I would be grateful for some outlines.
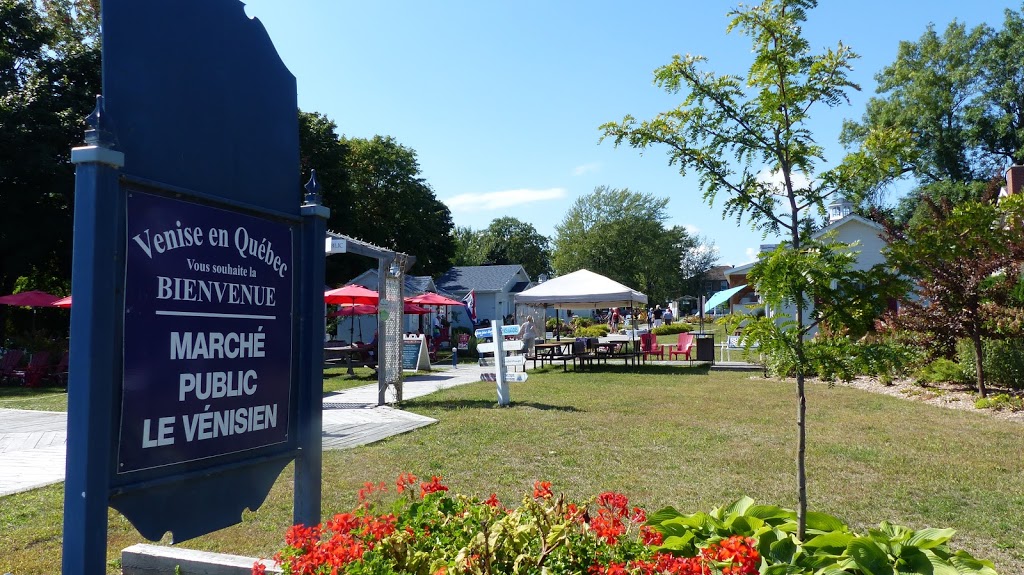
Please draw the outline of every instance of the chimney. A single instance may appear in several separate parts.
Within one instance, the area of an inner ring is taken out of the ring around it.
[[[1006,187],[1008,196],[1020,193],[1023,186],[1024,188],[1024,166],[1018,165],[1012,165],[1006,172]]]

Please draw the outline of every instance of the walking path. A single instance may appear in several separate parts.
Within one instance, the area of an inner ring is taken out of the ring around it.
[[[0,409],[0,497],[63,481],[65,473],[66,413],[5,409]],[[344,449],[366,444],[432,424],[437,420],[390,407],[377,405],[377,384],[370,384],[325,395],[323,414],[323,449]],[[473,364],[460,364],[458,368],[435,366],[436,371],[428,375],[411,377],[405,380],[403,387],[403,399],[417,398],[447,388],[480,380],[480,373],[485,369]],[[395,398],[394,389],[389,389],[386,398],[391,403]]]

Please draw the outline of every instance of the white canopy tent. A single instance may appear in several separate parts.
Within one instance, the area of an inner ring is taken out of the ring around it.
[[[633,307],[637,304],[646,304],[648,300],[646,295],[621,284],[604,276],[585,269],[581,269],[566,275],[554,278],[522,292],[516,296],[516,302],[530,305],[552,307],[559,309],[628,307]]]

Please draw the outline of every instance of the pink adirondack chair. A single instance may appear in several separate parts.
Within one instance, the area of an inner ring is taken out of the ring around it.
[[[41,384],[44,377],[49,371],[49,364],[50,354],[46,351],[38,351],[32,354],[27,367],[23,370],[16,370],[13,377],[20,380],[23,385],[30,387],[35,387]]]
[[[66,387],[68,382],[69,368],[69,352],[65,351],[61,356],[60,360],[47,377],[49,380],[58,385]]]
[[[0,360],[0,383],[14,377],[18,367],[24,355],[23,351],[16,349],[11,349],[6,352]]]
[[[688,361],[692,362],[693,360],[692,354],[693,354],[695,346],[694,336],[689,333],[680,333],[676,344],[670,347],[669,352],[669,356],[671,360],[675,360],[680,355],[684,356]]]
[[[640,348],[645,360],[652,356],[664,359],[665,355],[665,347],[657,343],[656,335],[651,333],[646,333],[640,335]]]

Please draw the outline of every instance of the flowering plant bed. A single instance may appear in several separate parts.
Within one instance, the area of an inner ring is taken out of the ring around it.
[[[295,525],[287,530],[284,548],[273,557],[285,574],[414,574],[421,575],[488,574],[685,575],[737,575],[802,573],[828,575],[863,575],[916,573],[938,575],[997,575],[990,562],[977,560],[964,551],[951,552],[946,545],[953,530],[927,529],[916,531],[885,523],[867,535],[855,535],[839,519],[820,513],[808,513],[807,542],[796,541],[796,512],[755,503],[747,497],[711,512],[684,515],[669,507],[648,516],[642,508],[629,506],[626,496],[608,491],[587,502],[576,503],[554,495],[548,482],[538,481],[517,509],[506,508],[493,494],[486,500],[451,494],[439,476],[418,484],[415,475],[400,474],[395,486],[400,496],[390,504],[383,503],[388,485],[367,483],[358,493],[359,506],[316,526]],[[252,573],[263,574],[265,567],[257,562]]]

